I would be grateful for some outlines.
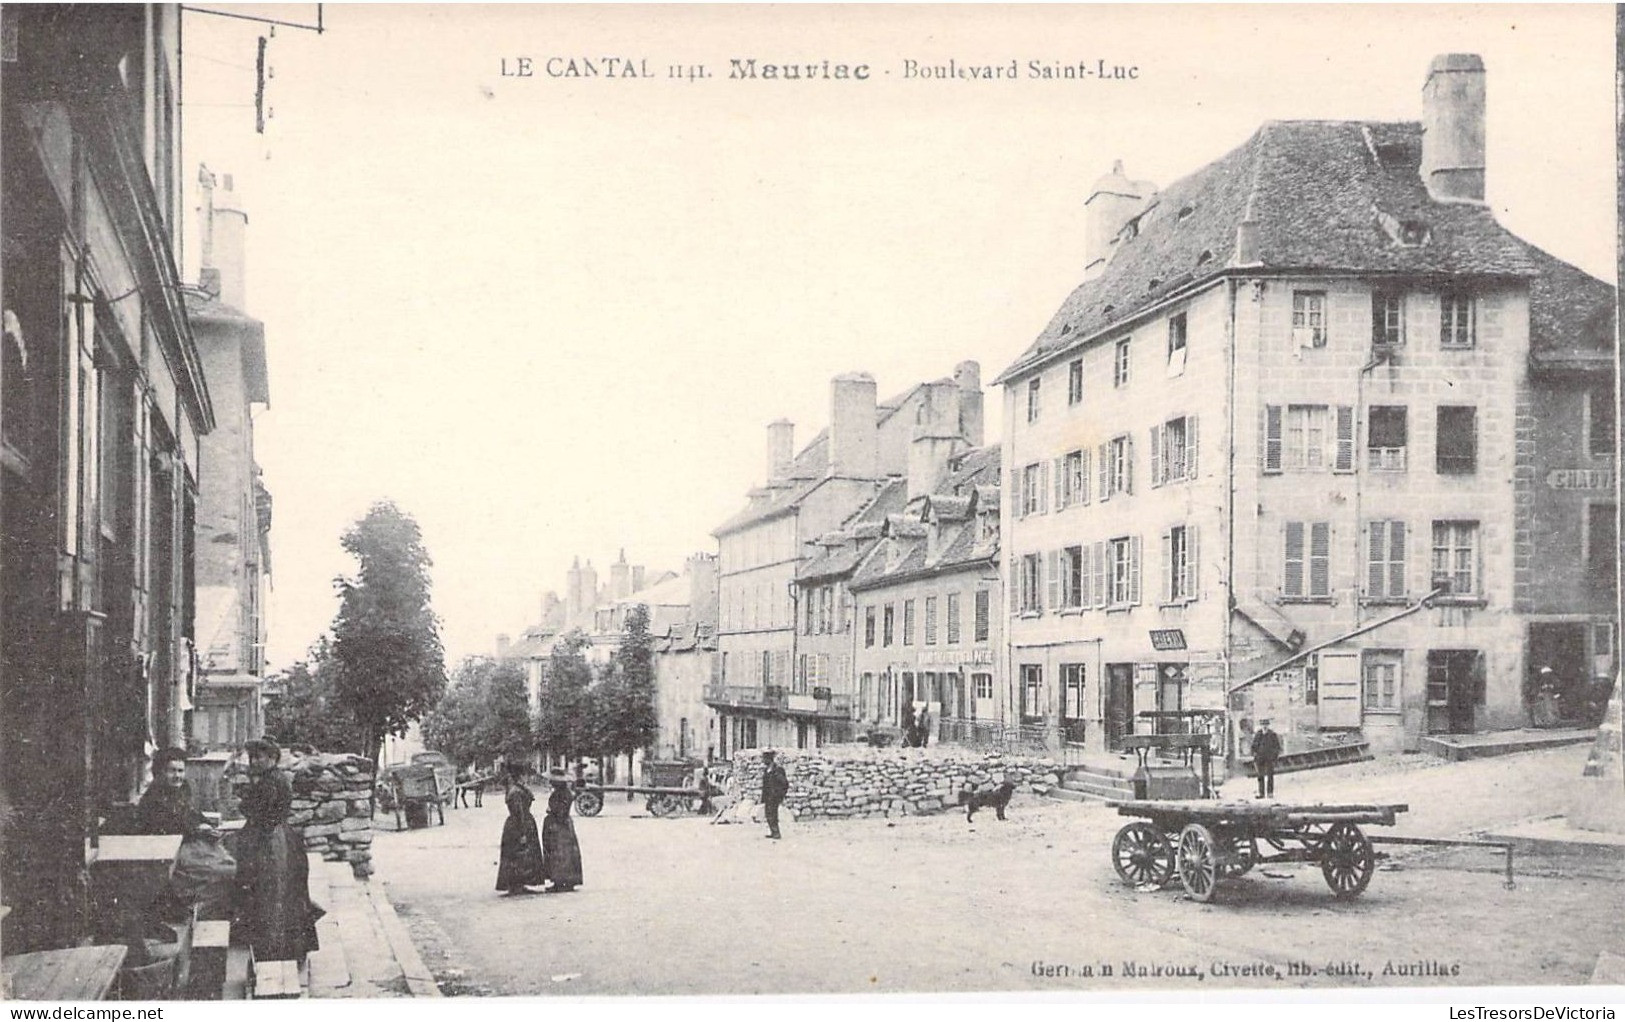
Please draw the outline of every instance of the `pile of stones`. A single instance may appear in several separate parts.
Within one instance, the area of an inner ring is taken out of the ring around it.
[[[786,751],[778,753],[790,783],[784,807],[796,820],[882,817],[931,814],[957,808],[961,792],[992,789],[1008,780],[1021,793],[1045,794],[1060,784],[1063,769],[1054,759],[968,752],[944,747],[937,749],[873,749],[863,746],[842,746],[818,750]],[[743,797],[759,801],[763,769],[759,753],[744,750],[735,756],[734,769]]]
[[[366,879],[373,871],[371,846],[374,838],[372,822],[374,767],[366,758],[347,754],[317,754],[300,756],[290,764],[293,798],[289,824],[302,829],[307,851],[319,853],[325,860],[349,862],[357,879]]]

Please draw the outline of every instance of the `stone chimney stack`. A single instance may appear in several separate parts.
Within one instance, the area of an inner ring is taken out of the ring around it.
[[[1111,259],[1118,236],[1124,226],[1146,209],[1156,190],[1152,183],[1131,181],[1127,178],[1121,161],[1116,161],[1111,171],[1096,181],[1085,204],[1085,280],[1093,279],[1101,274]]]
[[[1433,58],[1423,90],[1423,134],[1421,175],[1431,197],[1437,200],[1483,203],[1485,196],[1485,150],[1486,72],[1481,58],[1475,54],[1445,54]]]
[[[871,480],[877,478],[879,461],[879,441],[877,421],[877,388],[875,380],[867,373],[850,373],[835,377],[831,384],[831,411],[829,433],[829,477]]]
[[[590,627],[592,613],[600,601],[600,594],[598,576],[589,559],[581,569],[580,573],[581,581],[581,609],[583,614],[587,619],[586,624]]]
[[[566,595],[565,599],[566,627],[574,623],[581,615],[585,606],[583,596],[583,576],[579,557],[576,557],[567,573]]]
[[[690,556],[686,564],[686,572],[689,578],[690,588],[688,625],[701,624],[714,628],[718,621],[718,564],[715,556],[701,553]]]
[[[511,640],[509,635],[505,633],[499,633],[496,637],[496,657],[499,659],[507,659],[511,648]]]
[[[646,572],[645,565],[633,565],[631,570],[630,593],[636,593],[641,591],[645,588]]]
[[[958,364],[955,368],[953,377],[959,389],[959,432],[969,447],[981,447],[984,442],[984,428],[983,393],[980,381],[979,362],[967,360]]]
[[[199,183],[201,194],[201,234],[200,283],[213,297],[239,311],[246,311],[246,266],[245,243],[247,216],[235,194],[232,174],[222,175],[219,179],[204,166],[200,166]]]
[[[793,444],[794,424],[786,419],[779,419],[767,426],[768,440],[767,455],[769,484],[787,480],[793,456]]]
[[[558,595],[551,590],[543,594],[541,602],[541,613],[539,623],[545,627],[552,622],[560,607],[560,601]]]
[[[949,460],[962,444],[960,428],[960,387],[957,382],[939,381],[923,385],[923,398],[908,453],[907,474],[907,495],[910,500],[929,495],[945,472]]]
[[[610,588],[609,596],[610,600],[618,600],[630,595],[631,591],[631,572],[625,557],[624,547],[619,552],[618,560],[610,566],[609,584]]]

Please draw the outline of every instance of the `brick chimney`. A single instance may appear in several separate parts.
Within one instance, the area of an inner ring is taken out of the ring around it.
[[[876,478],[878,471],[877,387],[874,378],[866,373],[850,373],[835,377],[831,384],[831,411],[829,433],[829,476],[836,478],[871,480]]]
[[[793,459],[793,446],[794,424],[786,419],[779,419],[767,426],[768,439],[767,443],[768,481],[771,483],[785,480],[788,476],[791,463]]]
[[[1121,160],[1115,162],[1111,171],[1095,182],[1085,203],[1085,280],[1093,279],[1101,274],[1111,259],[1119,234],[1128,223],[1146,209],[1157,190],[1150,182],[1132,181],[1126,177]]]
[[[1481,58],[1475,54],[1445,54],[1433,58],[1423,90],[1421,175],[1431,197],[1436,200],[1482,203],[1485,197],[1485,148],[1486,72]]]

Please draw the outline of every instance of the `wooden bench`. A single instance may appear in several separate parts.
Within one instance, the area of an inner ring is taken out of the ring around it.
[[[254,986],[252,996],[254,1000],[303,998],[304,994],[300,980],[298,962],[291,960],[257,962],[254,971]]]
[[[234,946],[228,948],[226,959],[225,976],[221,991],[221,999],[226,1000],[249,1000],[253,995],[253,959],[251,950],[246,947]]]
[[[124,944],[69,948],[9,956],[0,961],[0,970],[5,976],[8,998],[17,1000],[67,1002],[107,1000],[112,998],[128,950]]]
[[[225,995],[230,932],[230,922],[222,920],[205,920],[197,923],[192,936],[190,980],[187,989],[187,998],[198,1000],[221,1000]]]

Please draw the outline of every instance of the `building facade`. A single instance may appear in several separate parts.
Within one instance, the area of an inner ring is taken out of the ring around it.
[[[3,134],[3,263],[0,268],[4,329],[0,387],[0,705],[6,752],[0,771],[0,807],[6,811],[0,880],[11,908],[2,936],[8,953],[71,945],[91,935],[84,876],[102,808],[134,798],[154,747],[184,744],[196,684],[194,554],[201,439],[215,424],[204,368],[182,300],[174,250],[180,211],[177,87],[180,74],[178,5],[115,5],[8,5],[1,14],[7,51],[0,69],[0,130]]]
[[[1039,340],[1005,374],[1006,607],[1018,714],[1087,751],[1113,749],[1132,732],[1192,728],[1229,716],[1232,748],[1243,747],[1257,718],[1274,718],[1289,750],[1357,738],[1375,749],[1417,749],[1422,737],[1525,724],[1524,621],[1516,597],[1520,513],[1513,483],[1520,452],[1516,407],[1528,386],[1532,338],[1569,337],[1612,304],[1611,289],[1545,255],[1500,227],[1483,199],[1484,66],[1474,55],[1450,55],[1434,62],[1423,90],[1423,123],[1269,122],[1242,146],[1161,193],[1116,171],[1099,181],[1085,208],[1088,271]]]

